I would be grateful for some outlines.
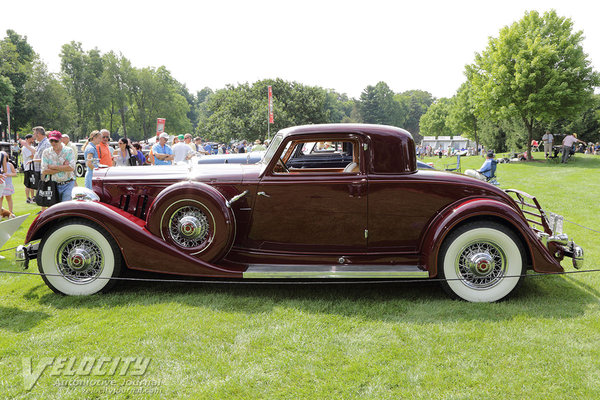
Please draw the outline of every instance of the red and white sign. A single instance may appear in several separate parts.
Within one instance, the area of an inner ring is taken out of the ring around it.
[[[272,124],[274,123],[273,110],[272,88],[271,86],[270,86],[268,86],[268,101],[269,119],[269,123]]]
[[[165,126],[166,119],[164,118],[157,118],[157,123],[156,134],[157,138],[162,132],[163,134]]]

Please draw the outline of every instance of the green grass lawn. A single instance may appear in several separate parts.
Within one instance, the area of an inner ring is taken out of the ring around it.
[[[112,293],[79,298],[55,295],[38,276],[0,274],[0,398],[119,398],[294,399],[299,398],[364,399],[600,399],[600,273],[528,278],[509,301],[493,304],[475,304],[450,300],[437,284],[243,286],[232,284],[175,284],[133,283],[121,284]],[[536,195],[544,208],[600,231],[600,157],[578,155],[567,165],[537,162],[498,165],[497,174],[502,188],[517,188]],[[120,364],[114,375],[68,375],[48,367],[31,390],[24,389],[23,366],[30,360],[34,371],[47,357],[72,358],[85,374],[83,359],[105,357],[118,363],[117,357],[142,357],[151,359],[144,375],[120,374]],[[566,223],[564,228],[586,252],[586,269],[600,268],[600,235]],[[38,207],[25,204],[20,177],[16,179],[15,213],[37,213]],[[21,245],[31,218],[3,248]],[[0,270],[17,270],[11,250],[0,263]],[[464,168],[480,168],[482,157],[467,157],[462,159]],[[438,169],[456,158],[430,159]],[[562,264],[572,272],[569,259]],[[34,261],[29,270],[38,271]]]

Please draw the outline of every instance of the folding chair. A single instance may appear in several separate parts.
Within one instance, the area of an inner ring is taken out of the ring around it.
[[[460,159],[461,155],[459,154],[457,154],[457,160],[456,164],[454,168],[450,168],[455,165],[453,164],[446,164],[444,167],[445,171],[455,171],[461,173],[461,168]]]

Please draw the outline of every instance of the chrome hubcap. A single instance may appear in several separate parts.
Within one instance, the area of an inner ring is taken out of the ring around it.
[[[179,230],[180,234],[190,239],[196,239],[204,234],[203,230],[206,229],[206,226],[201,224],[200,220],[196,216],[192,215],[187,215],[179,220]]]
[[[96,279],[102,271],[104,264],[104,259],[102,251],[96,243],[88,238],[82,237],[76,237],[69,239],[62,244],[57,252],[57,264],[59,272],[69,281],[78,284],[83,284],[88,283]]]
[[[169,230],[171,237],[176,244],[186,248],[194,248],[199,246],[207,239],[209,232],[209,222],[205,213],[197,207],[185,206],[176,210],[171,217],[169,223]]]
[[[499,283],[505,275],[506,269],[506,257],[499,246],[491,242],[475,242],[469,244],[462,249],[457,258],[455,263],[455,267],[458,277],[463,278],[462,282],[467,286],[474,289],[487,289],[492,287]]]

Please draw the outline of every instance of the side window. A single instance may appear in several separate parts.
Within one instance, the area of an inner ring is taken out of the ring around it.
[[[290,141],[288,145],[274,168],[273,173],[278,174],[357,174],[360,172],[361,161],[359,158],[359,141],[356,139],[338,140],[306,141]]]

